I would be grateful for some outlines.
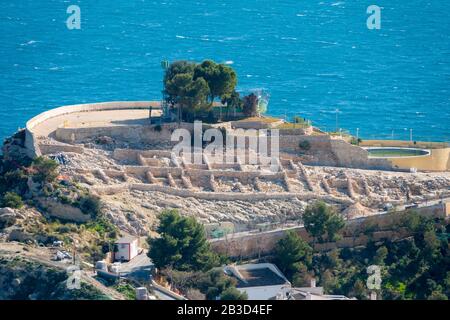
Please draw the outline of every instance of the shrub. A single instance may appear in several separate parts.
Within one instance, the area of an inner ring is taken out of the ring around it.
[[[311,145],[309,141],[305,140],[299,142],[299,148],[302,150],[307,151],[311,149]]]
[[[315,239],[319,240],[319,242],[330,241],[336,241],[340,236],[340,232],[345,224],[343,218],[337,212],[334,207],[328,205],[322,201],[318,201],[309,205],[308,205],[303,216],[304,225],[307,232]]]
[[[45,183],[49,183],[54,181],[58,175],[57,169],[59,164],[55,161],[41,156],[33,160],[32,164],[32,168],[34,172],[33,176],[33,180],[37,182]]]
[[[358,138],[352,137],[350,141],[351,144],[354,145],[359,145],[362,141],[362,139]]]
[[[129,300],[136,300],[136,293],[134,287],[129,284],[119,284],[115,286],[115,290],[122,294]]]
[[[104,217],[97,217],[96,220],[91,221],[86,224],[86,229],[93,231],[96,231],[102,238],[108,235],[111,239],[115,239],[115,236],[117,236],[117,227]]]
[[[92,195],[85,195],[80,197],[78,201],[78,206],[83,213],[91,215],[92,218],[95,218],[99,216],[101,212],[101,203],[98,197],[96,197]]]
[[[26,193],[28,189],[27,182],[28,177],[25,171],[21,169],[13,169],[15,170],[10,170],[3,173],[0,177],[0,193],[14,190],[18,194],[22,195]]]
[[[237,289],[235,287],[231,287],[227,289],[220,295],[220,300],[247,300],[248,298],[247,293],[245,292],[241,292]]]
[[[21,196],[13,192],[7,192],[3,197],[3,199],[1,203],[2,205],[2,207],[19,208],[23,207],[23,202]]]

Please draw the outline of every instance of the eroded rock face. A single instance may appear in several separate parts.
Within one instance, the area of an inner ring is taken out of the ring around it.
[[[3,240],[15,241],[28,242],[36,242],[41,239],[35,234],[28,232],[27,229],[30,226],[37,226],[41,224],[40,219],[43,216],[35,210],[30,208],[14,209],[5,207],[7,208],[0,208],[0,239]]]

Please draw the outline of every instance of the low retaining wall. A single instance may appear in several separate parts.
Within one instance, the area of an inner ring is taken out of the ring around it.
[[[119,161],[132,160],[138,161],[138,155],[149,158],[154,156],[171,158],[171,151],[163,150],[147,150],[125,149],[115,149],[113,153],[113,158]]]
[[[85,149],[81,146],[68,145],[52,144],[39,144],[39,148],[42,155],[51,154],[62,152],[83,153]]]
[[[376,241],[384,239],[398,239],[403,238],[409,234],[404,230],[382,230],[388,228],[401,217],[402,212],[394,212],[396,213],[381,214],[354,219],[347,222],[343,232],[343,238],[337,242],[316,244],[314,250],[323,251],[339,248],[351,247],[365,245],[370,241]],[[302,225],[297,227],[261,232],[250,233],[229,235],[223,238],[210,240],[211,246],[216,252],[224,254],[231,257],[242,258],[252,258],[257,256],[270,254],[279,240],[283,238],[288,230],[293,230],[299,234],[305,241],[312,243],[312,239],[308,234]],[[420,214],[424,216],[445,216],[444,204],[437,204],[439,205],[415,209]],[[373,233],[371,238],[363,233],[364,228],[370,226],[375,226],[381,230]]]
[[[140,183],[128,184],[122,184],[99,187],[93,187],[91,190],[100,195],[109,195],[118,194],[129,190],[150,191],[160,192],[170,194],[181,197],[192,197],[200,199],[218,201],[258,201],[270,199],[281,199],[283,200],[296,198],[302,200],[308,200],[315,199],[338,203],[346,205],[350,205],[354,202],[345,198],[341,198],[329,195],[318,195],[312,192],[304,193],[291,193],[287,192],[277,193],[236,193],[228,192],[197,192],[186,189],[179,189],[167,186],[152,184],[138,184]]]
[[[127,166],[125,167],[124,168],[124,172],[128,174],[137,175],[144,177],[146,173],[146,172],[150,171],[153,175],[157,176],[161,176],[165,177],[169,173],[175,176],[181,176],[182,172],[182,168],[170,167],[164,167],[142,166]]]
[[[186,168],[185,173],[193,178],[197,178],[210,175],[214,175],[216,177],[222,177],[235,178],[241,181],[247,181],[253,179],[257,177],[264,178],[270,180],[283,179],[283,172],[273,173],[266,173],[259,171],[235,171],[209,170],[187,169]]]

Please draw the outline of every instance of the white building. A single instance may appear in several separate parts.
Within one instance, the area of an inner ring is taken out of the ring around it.
[[[225,267],[224,272],[228,275],[234,277],[238,280],[237,289],[242,292],[246,292],[248,296],[248,300],[267,300],[275,296],[279,293],[291,287],[290,283],[281,272],[274,264],[266,263],[262,263],[258,264],[232,265]]]
[[[129,261],[131,260],[138,255],[139,248],[138,247],[138,238],[133,237],[129,236],[126,236],[121,238],[115,242],[114,259],[116,261]]]
[[[325,295],[322,287],[316,287],[315,279],[311,279],[311,287],[292,287],[291,283],[287,280],[280,270],[274,264],[266,263],[258,264],[232,265],[225,267],[224,272],[228,275],[237,279],[238,282],[236,288],[242,292],[246,292],[248,296],[248,300],[348,300],[347,297],[339,295]]]

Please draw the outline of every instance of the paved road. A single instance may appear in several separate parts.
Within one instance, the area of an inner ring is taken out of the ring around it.
[[[151,275],[154,268],[154,265],[147,255],[145,250],[143,252],[128,262],[121,264],[120,272],[121,276],[132,279],[140,283],[149,283],[153,277]],[[176,300],[157,288],[153,287],[154,293],[160,300]]]
[[[150,259],[147,255],[145,251],[126,263],[122,263],[120,269],[121,276],[132,278],[139,281],[149,282],[151,279],[151,274],[154,268],[154,264],[152,263]]]

